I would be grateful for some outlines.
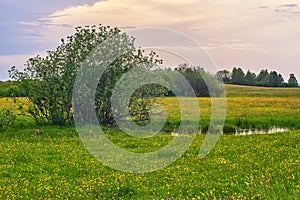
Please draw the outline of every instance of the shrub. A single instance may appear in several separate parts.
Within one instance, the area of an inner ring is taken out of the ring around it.
[[[225,124],[223,128],[223,134],[235,134],[236,132],[236,127],[228,124]]]
[[[68,126],[74,124],[73,114],[74,108],[73,103],[81,100],[72,101],[73,87],[77,76],[80,71],[80,66],[83,64],[90,67],[86,72],[86,77],[93,77],[93,66],[98,65],[94,59],[87,59],[90,54],[97,56],[105,61],[100,66],[105,63],[109,65],[103,73],[97,87],[94,102],[97,115],[101,125],[112,125],[114,122],[111,105],[111,97],[115,86],[120,78],[129,70],[138,65],[147,66],[159,61],[154,52],[148,56],[144,56],[141,50],[134,47],[134,38],[122,33],[119,29],[106,26],[99,25],[99,27],[93,26],[77,27],[75,34],[61,40],[61,45],[52,51],[48,51],[46,57],[37,56],[29,59],[25,65],[24,71],[19,71],[16,67],[12,67],[9,73],[11,78],[16,81],[20,82],[21,89],[26,92],[26,96],[29,100],[28,111],[38,124]],[[77,98],[85,97],[90,91],[91,86],[85,87],[86,84],[93,84],[92,80],[88,83],[83,81],[81,90],[84,94]],[[104,47],[103,51],[95,51],[100,44]],[[110,60],[120,52],[125,52],[116,59]],[[141,99],[138,95],[135,99]],[[145,116],[146,111],[142,110]],[[106,43],[111,46],[105,46]]]
[[[16,117],[13,113],[11,109],[0,109],[0,130],[2,130],[8,127],[13,124],[14,121]]]

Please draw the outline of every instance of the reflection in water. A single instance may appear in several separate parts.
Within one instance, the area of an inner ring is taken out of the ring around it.
[[[281,133],[290,131],[291,130],[287,128],[273,127],[273,128],[266,130],[252,129],[252,130],[250,129],[236,130],[235,135],[246,135],[263,134],[268,134]],[[171,135],[176,137],[180,135],[180,134],[174,131],[171,134]],[[202,134],[200,129],[198,133],[198,134]]]
[[[273,127],[273,128],[266,130],[257,130],[259,129],[251,130],[238,130],[236,131],[236,135],[245,135],[262,134],[269,134],[280,133],[290,131],[290,129],[277,127]]]

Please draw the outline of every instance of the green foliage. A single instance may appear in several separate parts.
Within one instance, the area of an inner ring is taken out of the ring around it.
[[[235,134],[237,130],[236,126],[231,125],[229,124],[225,124],[223,128],[223,134]]]
[[[0,110],[0,130],[2,130],[6,128],[7,128],[12,125],[16,118],[16,116],[12,111],[11,109],[3,108],[1,109]]]
[[[285,83],[283,78],[281,74],[279,74],[275,71],[271,71],[270,74],[267,69],[263,70],[262,69],[258,75],[257,75],[249,70],[248,70],[246,74],[244,74],[243,70],[240,68],[233,68],[232,73],[226,70],[218,71],[216,75],[221,81],[222,79],[224,83],[240,85],[256,86],[271,87],[298,87],[298,83],[293,73],[290,76],[289,83]]]
[[[251,72],[249,71],[251,70],[248,70],[245,76],[245,84],[248,85],[254,85],[256,80],[256,74]]]
[[[268,79],[269,73],[267,69],[265,70],[261,70],[257,77],[256,81],[258,82],[256,84],[260,86],[267,86],[268,82]]]
[[[223,71],[218,71],[216,75],[217,79],[220,80],[221,80],[225,83],[230,83],[231,81],[232,73],[227,70],[221,70]]]
[[[271,87],[278,87],[280,86],[282,82],[282,78],[280,74],[278,75],[276,71],[271,71],[269,75],[269,80],[268,85]]]
[[[241,85],[245,84],[245,75],[242,69],[240,68],[233,68],[232,74],[232,78],[231,83],[234,84],[243,84]]]
[[[95,97],[95,104],[97,113],[101,124],[113,124],[113,118],[110,103],[110,99],[114,86],[120,77],[127,71],[137,64],[148,64],[156,61],[154,58],[155,54],[153,53],[148,57],[143,56],[141,50],[136,50],[133,46],[134,39],[121,32],[119,29],[106,26],[99,25],[99,27],[93,26],[77,27],[74,35],[68,36],[66,40],[62,39],[59,47],[52,51],[48,51],[46,57],[37,56],[28,60],[26,64],[23,72],[18,71],[14,66],[10,71],[10,77],[20,82],[22,87],[30,101],[28,107],[29,113],[33,116],[37,123],[41,124],[62,125],[73,125],[73,114],[72,95],[73,87],[78,70],[87,57],[96,47],[109,38],[117,38],[127,46],[121,47],[130,50],[111,63],[99,81]],[[112,56],[115,50],[106,53],[106,57]]]
[[[288,86],[291,87],[298,87],[298,82],[294,74],[290,74],[290,76],[288,82]]]
[[[215,97],[224,95],[223,92],[222,88],[220,83],[216,77],[210,74],[203,69],[204,68],[194,66],[190,66],[186,64],[182,64],[178,66],[175,70],[181,73],[191,85],[197,97],[211,97],[209,96]],[[184,90],[180,93],[184,94]]]
[[[0,98],[3,97],[24,97],[26,96],[26,92],[19,86],[18,82],[11,81],[3,82],[0,81]]]

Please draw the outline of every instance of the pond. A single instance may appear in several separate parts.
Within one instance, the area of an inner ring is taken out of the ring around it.
[[[277,127],[273,127],[273,128],[266,130],[261,130],[257,129],[253,130],[249,129],[251,130],[237,130],[235,134],[238,135],[246,135],[263,134],[269,134],[280,133],[290,131],[290,129],[286,128]]]
[[[281,133],[290,131],[290,129],[286,128],[276,127],[271,128],[266,130],[256,129],[252,130],[254,129],[248,129],[236,130],[235,135],[247,135],[264,134],[268,134]],[[179,136],[179,133],[176,132],[172,132],[171,135],[176,137]],[[200,130],[198,134],[202,134]]]

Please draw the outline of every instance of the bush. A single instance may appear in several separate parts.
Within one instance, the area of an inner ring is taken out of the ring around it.
[[[228,124],[225,124],[223,128],[223,134],[235,134],[236,132],[236,127]]]
[[[2,130],[8,127],[13,124],[14,121],[16,117],[11,110],[12,109],[0,109],[0,130]]]
[[[73,102],[81,102],[87,100],[91,103],[95,103],[95,109],[101,125],[111,125],[114,123],[113,112],[111,105],[111,98],[114,88],[118,81],[123,75],[134,67],[139,65],[146,66],[152,65],[157,61],[156,56],[153,52],[148,56],[144,56],[141,50],[134,47],[134,38],[122,33],[119,29],[106,26],[99,25],[99,27],[93,26],[77,27],[75,33],[66,39],[62,39],[59,47],[52,51],[48,51],[46,57],[42,57],[38,55],[28,60],[23,71],[19,71],[16,67],[12,67],[9,73],[12,79],[19,82],[22,90],[26,92],[26,96],[29,100],[28,111],[38,124],[51,125],[69,126],[74,124],[73,114],[74,108]],[[94,79],[86,79],[90,82],[83,81],[79,88],[75,88],[82,92],[78,100],[72,100],[73,96],[73,89],[76,77],[80,73],[81,65],[89,66],[88,70],[84,71],[86,77],[93,77],[93,66],[101,66],[103,64],[106,68],[102,75],[97,87],[95,98],[89,99],[85,97],[92,92],[90,85],[94,85]],[[91,54],[106,61],[100,65],[95,59],[88,59]],[[116,59],[110,60],[116,55],[121,52],[125,52]],[[90,115],[80,111],[81,117],[86,118],[85,114]],[[99,45],[103,48],[101,51],[95,51]],[[85,106],[79,103],[77,109]],[[135,99],[140,99],[138,95]],[[107,68],[104,63],[108,64]],[[82,110],[87,110],[83,107]]]

